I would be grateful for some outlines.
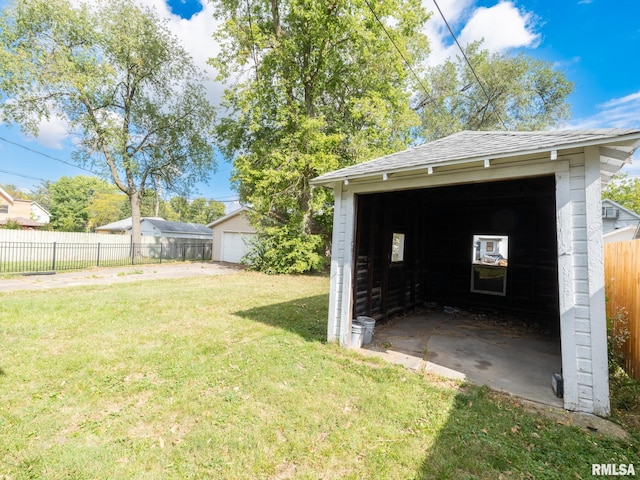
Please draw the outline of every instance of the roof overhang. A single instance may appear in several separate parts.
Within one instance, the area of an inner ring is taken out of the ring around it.
[[[351,182],[379,180],[385,181],[396,175],[434,175],[440,173],[450,173],[458,169],[475,167],[488,168],[495,163],[512,163],[553,162],[565,155],[578,152],[589,147],[599,147],[602,182],[604,186],[625,164],[631,163],[632,155],[640,145],[640,130],[626,130],[618,135],[602,136],[590,140],[572,141],[542,146],[491,152],[486,154],[464,155],[442,161],[438,160],[417,162],[407,165],[401,163],[394,167],[394,157],[406,157],[420,148],[428,148],[428,144],[350,167],[327,173],[311,180],[311,185],[331,187],[339,183],[347,185]],[[486,132],[488,136],[494,133],[498,136],[502,132]],[[360,168],[364,165],[370,165],[370,168]],[[608,132],[608,130],[601,130],[595,132]],[[471,132],[459,132],[462,134]]]

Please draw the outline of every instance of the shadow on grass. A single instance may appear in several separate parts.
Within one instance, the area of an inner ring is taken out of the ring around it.
[[[439,479],[483,479],[487,478],[544,479],[591,478],[591,465],[604,463],[627,464],[637,458],[637,451],[631,443],[556,423],[553,419],[526,410],[520,405],[485,387],[465,386],[457,394],[442,426],[414,478],[416,480]]]
[[[291,331],[309,341],[326,342],[328,296],[324,294],[310,297],[302,298],[287,302],[277,303],[236,312],[234,314],[247,319]]]

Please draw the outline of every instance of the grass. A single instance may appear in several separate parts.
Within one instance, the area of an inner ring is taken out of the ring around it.
[[[482,388],[425,381],[421,376],[324,342],[329,280],[325,277],[267,276],[248,272],[225,276],[46,291],[24,291],[0,295],[0,479],[65,478],[205,479],[366,478],[380,479],[589,478],[592,463],[638,463],[638,444],[599,437],[527,412],[512,401]]]

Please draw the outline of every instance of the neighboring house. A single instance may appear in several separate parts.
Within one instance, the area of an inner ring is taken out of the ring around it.
[[[618,229],[629,226],[633,226],[637,229],[640,224],[640,215],[609,199],[604,199],[602,202],[602,215],[603,233],[606,234]]]
[[[234,263],[240,263],[241,259],[249,250],[251,241],[257,233],[249,221],[247,214],[251,210],[247,207],[242,207],[207,225],[207,227],[213,229],[213,260]]]
[[[211,231],[204,225],[192,223],[180,222],[170,222],[158,217],[142,217],[141,222],[141,232],[143,236],[150,236],[166,238],[177,238],[198,239],[211,240]],[[96,233],[119,234],[130,235],[132,226],[131,217],[126,219],[102,226],[96,228]]]
[[[640,238],[640,227],[629,225],[631,226],[622,227],[604,234],[603,237],[604,243],[617,242],[632,240]]]
[[[0,225],[6,225],[10,220],[20,225],[25,229],[38,229],[42,227],[50,221],[50,216],[49,212],[36,202],[29,200],[15,199],[3,189],[0,186]]]
[[[332,188],[335,199],[328,318],[328,339],[350,347],[353,317],[364,315],[383,320],[431,302],[546,319],[559,337],[565,409],[605,415],[610,413],[603,259],[602,188],[630,159],[640,144],[640,130],[620,129],[523,132],[461,132],[423,145],[313,178],[312,185]],[[473,241],[490,235],[508,240],[508,264],[496,279],[487,267],[480,272],[484,292],[472,291],[472,279],[479,267],[472,263]],[[404,253],[395,259],[394,249]]]

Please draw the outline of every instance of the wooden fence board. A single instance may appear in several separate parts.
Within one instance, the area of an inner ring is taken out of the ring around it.
[[[622,307],[628,312],[629,320],[628,328],[630,333],[629,338],[625,345],[624,351],[626,362],[625,366],[628,373],[640,381],[640,240],[632,240],[630,241],[606,243],[604,247],[605,283],[607,302],[607,316],[612,318]]]

